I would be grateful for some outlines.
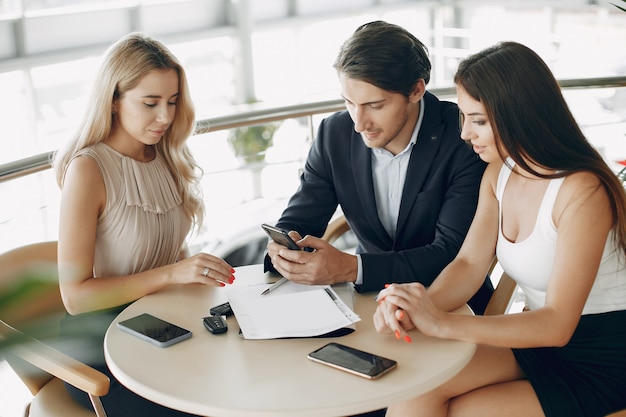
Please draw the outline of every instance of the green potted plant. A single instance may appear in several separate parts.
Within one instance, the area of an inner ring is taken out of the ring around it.
[[[248,164],[265,161],[265,151],[273,145],[273,136],[278,127],[277,123],[268,123],[263,125],[245,126],[233,129],[229,133],[228,138],[228,142],[236,156]]]
[[[240,127],[230,130],[227,140],[236,157],[243,161],[245,165],[252,175],[252,199],[263,198],[262,178],[261,173],[264,167],[264,163],[267,149],[273,146],[273,138],[275,131],[279,128],[279,123],[267,123],[265,124]]]

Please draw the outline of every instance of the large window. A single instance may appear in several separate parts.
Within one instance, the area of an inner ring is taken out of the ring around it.
[[[559,79],[626,75],[626,51],[621,40],[626,39],[626,14],[607,3],[590,6],[587,1],[465,1],[449,2],[362,0],[249,0],[250,26],[240,25],[243,16],[236,16],[235,2],[224,0],[93,1],[89,0],[0,0],[0,44],[0,125],[4,128],[0,140],[0,164],[57,149],[76,129],[100,57],[111,41],[132,29],[141,29],[165,41],[186,67],[199,120],[237,112],[242,106],[240,90],[247,89],[264,107],[339,98],[338,81],[332,67],[339,46],[359,24],[380,18],[407,27],[429,47],[433,68],[430,87],[449,87],[459,59],[473,51],[502,40],[517,40],[530,46],[545,58]],[[276,130],[271,147],[263,151],[264,158],[250,162],[236,156],[227,131],[192,137],[189,143],[205,171],[204,186],[211,221],[197,241],[206,242],[235,226],[254,230],[260,221],[276,218],[297,185],[298,175],[311,140],[307,126],[300,120],[286,120]],[[59,194],[49,171],[0,184],[0,250],[38,239],[56,239]],[[626,159],[626,108],[623,89],[568,91],[568,100],[588,135],[610,162]],[[79,26],[59,31],[59,22],[71,22]],[[23,39],[12,39],[22,29]]]

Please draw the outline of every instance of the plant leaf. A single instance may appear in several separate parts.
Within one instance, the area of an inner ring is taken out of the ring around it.
[[[625,12],[626,12],[626,8],[620,6],[614,3],[611,3],[612,5],[621,10]],[[626,3],[626,0],[621,0],[625,3]]]

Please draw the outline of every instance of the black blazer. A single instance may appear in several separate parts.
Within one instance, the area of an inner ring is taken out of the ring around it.
[[[399,213],[396,236],[392,240],[379,220],[374,193],[371,165],[371,150],[366,147],[347,111],[338,112],[323,120],[308,156],[299,188],[292,197],[277,224],[280,228],[297,231],[302,235],[322,236],[329,221],[339,205],[358,241],[357,253],[361,254],[363,270],[363,282],[358,291],[377,291],[383,288],[385,283],[418,282],[430,285],[443,268],[456,256],[473,218],[477,203],[480,181],[486,165],[459,136],[458,123],[459,114],[456,104],[442,101],[428,92],[424,95],[425,111],[417,142],[412,149]]]

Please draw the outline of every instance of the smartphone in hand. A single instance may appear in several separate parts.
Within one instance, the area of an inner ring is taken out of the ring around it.
[[[278,228],[267,224],[262,224],[261,226],[263,229],[273,241],[286,247],[293,250],[302,250],[288,234],[288,232],[284,230]]]

